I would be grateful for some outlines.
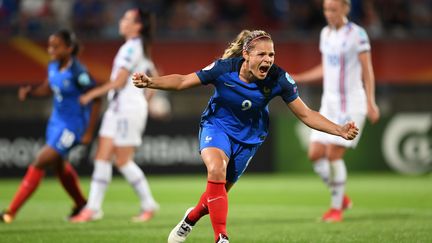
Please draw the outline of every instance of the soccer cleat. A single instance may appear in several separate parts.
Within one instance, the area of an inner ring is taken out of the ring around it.
[[[217,239],[216,243],[229,243],[229,240],[227,236],[222,234],[219,234],[218,241]]]
[[[344,195],[343,200],[342,206],[342,210],[347,210],[352,208],[353,207],[353,203],[350,198],[346,195]]]
[[[84,205],[78,206],[74,206],[71,211],[71,212],[67,218],[67,222],[68,221],[72,218],[76,216],[82,211],[85,206],[85,203]]]
[[[69,221],[72,223],[82,223],[94,221],[102,219],[103,215],[103,214],[102,210],[95,211],[87,208],[85,208],[79,212],[79,214],[73,217],[71,217]]]
[[[325,222],[332,223],[341,222],[342,220],[342,210],[338,209],[330,208],[322,217],[322,221]]]
[[[152,219],[156,213],[156,210],[148,210],[141,212],[139,215],[135,216],[132,218],[132,222],[136,222],[137,223],[142,222],[146,222]]]
[[[12,223],[14,219],[14,216],[13,215],[9,213],[6,210],[0,213],[0,222],[2,222],[8,224]]]
[[[193,207],[189,208],[188,208],[184,216],[180,222],[173,228],[169,235],[168,239],[168,243],[180,243],[185,242],[186,238],[193,228],[193,226],[192,226],[186,222],[185,223],[185,219],[189,213],[193,210]]]

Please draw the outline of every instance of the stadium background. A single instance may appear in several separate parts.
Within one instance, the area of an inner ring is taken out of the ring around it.
[[[205,66],[221,55],[228,42],[243,28],[264,29],[271,33],[275,42],[277,64],[292,73],[299,72],[315,65],[319,62],[318,37],[320,28],[325,24],[321,12],[321,1],[277,0],[266,1],[254,0],[225,0],[215,1],[183,0],[159,1],[145,0],[139,1],[117,0],[113,1],[91,0],[64,1],[60,0],[2,0],[0,6],[0,177],[21,176],[43,143],[45,123],[50,111],[50,99],[30,100],[20,104],[16,97],[17,86],[25,84],[37,84],[45,78],[48,57],[46,53],[46,40],[49,34],[60,28],[70,28],[76,31],[84,47],[80,57],[94,77],[100,82],[108,80],[113,58],[122,41],[117,34],[117,20],[127,8],[137,5],[156,11],[158,27],[152,54],[161,74],[193,72]],[[365,27],[370,36],[372,44],[372,54],[377,86],[377,101],[382,113],[382,119],[377,126],[367,125],[358,149],[349,152],[347,159],[350,171],[395,171],[402,174],[422,174],[430,172],[432,164],[432,0],[409,1],[405,0],[352,0],[353,8],[351,15],[352,20]],[[172,106],[172,114],[169,120],[150,120],[144,136],[144,143],[139,149],[136,160],[147,174],[187,173],[205,171],[197,152],[197,137],[199,117],[213,91],[208,86],[168,95]],[[293,116],[278,98],[271,103],[271,135],[251,164],[249,171],[262,172],[310,172],[310,164],[306,159],[307,131]],[[71,162],[79,169],[79,175],[89,175],[92,169],[92,153],[95,147],[94,143],[89,147],[78,147],[72,154]],[[314,109],[319,109],[321,85],[317,83],[310,85],[299,85],[300,96]]]

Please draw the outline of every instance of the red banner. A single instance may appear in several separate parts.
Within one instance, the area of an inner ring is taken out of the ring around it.
[[[378,84],[432,84],[432,42],[425,40],[415,41],[376,41],[372,43],[372,57],[376,79]],[[23,39],[12,39],[7,42],[0,43],[0,86],[14,86],[24,84],[35,84],[43,81],[46,76],[46,64],[48,60],[45,43],[36,43]],[[221,55],[227,43],[213,42],[160,42],[154,45],[152,52],[155,62],[162,74],[178,73],[185,74],[196,71],[206,66]],[[317,42],[307,42],[292,41],[288,42],[275,42],[276,56],[276,63],[290,73],[301,72],[317,64],[320,59]],[[80,59],[88,68],[94,77],[99,81],[105,81],[109,78],[112,62],[121,42],[95,42],[84,42]]]

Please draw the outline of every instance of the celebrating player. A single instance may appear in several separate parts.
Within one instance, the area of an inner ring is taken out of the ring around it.
[[[322,56],[322,63],[308,71],[293,76],[298,82],[305,82],[317,80],[323,78],[324,91],[321,103],[320,113],[336,123],[341,124],[352,119],[361,129],[364,124],[366,115],[372,123],[378,122],[380,116],[378,108],[375,102],[375,92],[374,75],[371,61],[370,44],[365,30],[347,19],[350,8],[350,0],[324,0],[324,14],[328,25],[322,29],[320,39],[320,49]],[[343,157],[347,148],[354,148],[358,143],[360,136],[353,140],[348,141],[341,138],[313,130],[311,136],[308,156],[313,163],[314,170],[331,190],[331,208],[321,217],[324,222],[338,222],[342,220],[342,211],[351,207],[352,203],[350,199],[345,193],[345,186],[347,178],[347,171]]]
[[[149,88],[167,90],[182,90],[201,85],[211,84],[215,86],[215,92],[211,98],[201,118],[199,139],[201,156],[207,169],[207,187],[196,206],[187,210],[185,216],[171,232],[168,238],[168,243],[183,242],[199,219],[209,213],[216,242],[221,243],[229,242],[226,227],[228,204],[227,193],[243,173],[254,155],[267,136],[269,119],[268,105],[269,101],[277,96],[281,97],[291,111],[303,122],[312,128],[349,139],[354,139],[358,130],[353,122],[347,122],[343,127],[328,120],[317,112],[311,110],[302,101],[298,95],[296,84],[289,74],[274,64],[275,53],[272,39],[268,33],[257,30],[251,31],[243,30],[226,50],[222,58],[197,72],[186,75],[176,74],[158,77],[149,77],[143,73],[136,73],[132,76],[135,86],[142,88]]]
[[[8,208],[1,215],[1,221],[11,224],[19,210],[37,188],[44,175],[46,167],[53,167],[62,185],[75,202],[75,206],[70,216],[76,215],[85,205],[86,201],[81,191],[77,174],[71,165],[67,161],[67,155],[74,146],[80,143],[90,143],[99,113],[100,102],[95,103],[92,109],[92,104],[81,105],[78,97],[94,87],[95,83],[91,78],[84,67],[76,58],[79,50],[79,46],[75,36],[71,31],[61,30],[49,36],[48,45],[48,52],[52,60],[48,66],[48,77],[45,82],[36,87],[26,86],[20,87],[18,93],[19,100],[23,101],[28,97],[40,97],[53,95],[53,107],[46,131],[46,142],[33,162],[29,167],[22,181],[20,186]]]
[[[132,9],[125,12],[119,23],[119,31],[126,41],[119,50],[115,58],[111,76],[111,82],[107,82],[103,85],[82,96],[80,100],[82,104],[86,104],[95,98],[102,96],[108,93],[109,105],[104,115],[101,127],[99,131],[99,142],[96,154],[88,202],[85,208],[76,216],[71,218],[71,222],[76,223],[88,222],[102,218],[102,203],[107,187],[112,179],[112,160],[115,156],[115,165],[133,188],[141,200],[141,213],[132,220],[136,222],[142,222],[150,220],[159,207],[152,195],[145,175],[133,160],[136,147],[140,145],[142,141],[141,137],[146,124],[148,112],[148,106],[146,98],[143,92],[135,88],[130,80],[131,73],[142,70],[152,75],[156,75],[156,71],[149,54],[152,40],[153,22],[153,15],[138,9]],[[147,93],[149,99],[154,91]]]

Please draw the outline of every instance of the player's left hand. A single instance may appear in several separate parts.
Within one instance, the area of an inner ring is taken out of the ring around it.
[[[342,127],[341,135],[344,139],[349,140],[353,140],[358,134],[359,129],[358,128],[353,121],[351,121],[347,123]]]

